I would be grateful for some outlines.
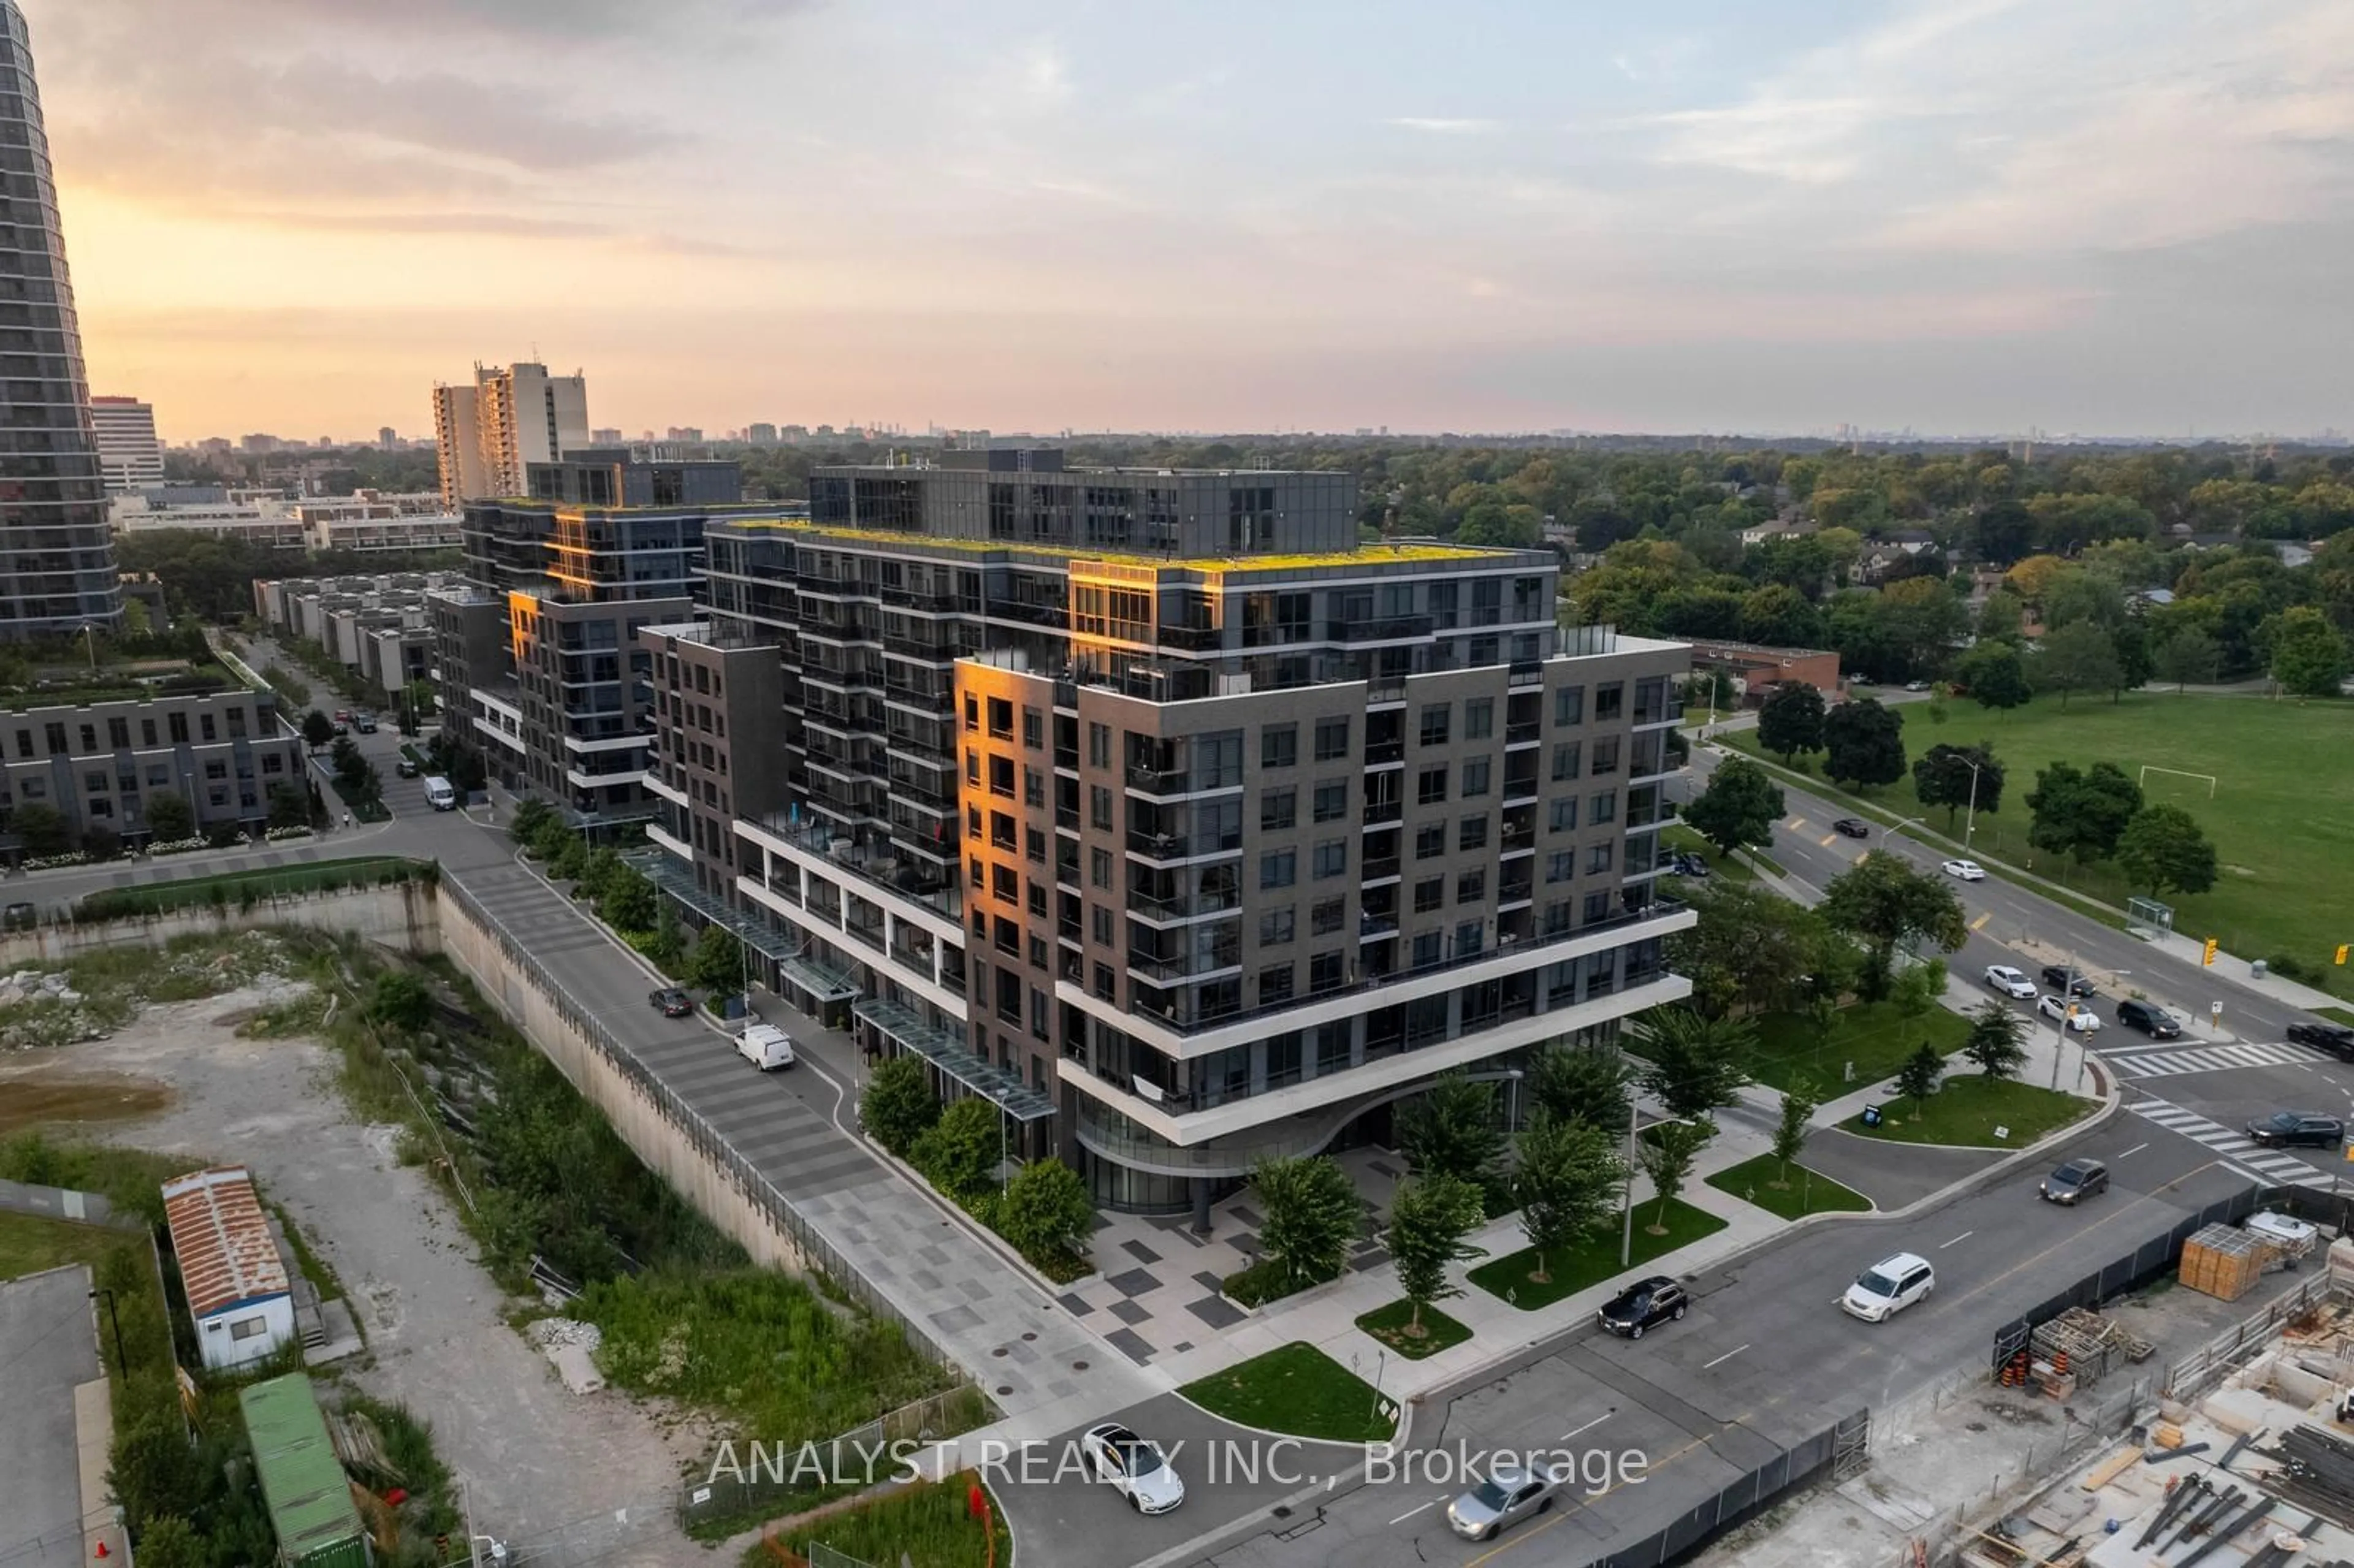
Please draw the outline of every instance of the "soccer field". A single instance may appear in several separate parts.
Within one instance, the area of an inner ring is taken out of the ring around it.
[[[2076,698],[2065,710],[2047,697],[2006,713],[1981,708],[1966,698],[1946,703],[1946,721],[1935,723],[1925,703],[1899,705],[1908,758],[1916,758],[1935,745],[1989,743],[2007,771],[2003,803],[1998,814],[1980,813],[1975,848],[1981,857],[2021,865],[2118,906],[2132,891],[2113,864],[2076,868],[2029,846],[2027,799],[2038,770],[2053,760],[2114,763],[2142,782],[2147,800],[2180,806],[2199,821],[2217,846],[2220,875],[2212,893],[2171,896],[2179,932],[2217,938],[2234,955],[2269,959],[2281,953],[2327,973],[2329,990],[2354,997],[2354,970],[2330,967],[2336,946],[2354,942],[2354,705],[2147,693],[2126,695],[2120,703]],[[1909,779],[1863,797],[1906,816],[1923,814],[1943,830],[1944,809],[1923,812]],[[2145,766],[2216,776],[2214,798],[2205,779],[2141,770]],[[1756,751],[1754,731],[1723,737],[1744,750]]]

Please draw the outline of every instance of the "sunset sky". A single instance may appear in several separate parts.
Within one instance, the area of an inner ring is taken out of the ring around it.
[[[1821,430],[1843,420],[1928,432],[2304,433],[2354,425],[2354,5],[2344,0],[1941,0],[1926,5],[1322,0],[853,5],[811,0],[27,0],[93,389],[152,398],[165,437],[427,433],[429,384],[519,356],[588,374],[592,421],[624,428],[875,421],[1017,429]]]

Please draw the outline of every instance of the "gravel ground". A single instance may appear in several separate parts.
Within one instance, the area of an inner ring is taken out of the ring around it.
[[[657,1507],[617,1525],[615,1509],[668,1499],[683,1463],[709,1446],[619,1393],[569,1394],[548,1361],[502,1319],[507,1299],[479,1265],[448,1203],[419,1171],[396,1162],[394,1128],[355,1123],[331,1083],[332,1053],[312,1041],[238,1039],[235,1020],[272,997],[256,988],[199,1001],[151,1008],[113,1036],[8,1063],[0,1084],[49,1073],[161,1081],[175,1092],[171,1107],[154,1118],[101,1128],[96,1135],[133,1146],[248,1163],[351,1293],[369,1349],[351,1363],[351,1380],[370,1395],[403,1402],[433,1423],[439,1454],[469,1483],[477,1528],[515,1543],[563,1534],[571,1543],[549,1563],[670,1565],[704,1556]]]

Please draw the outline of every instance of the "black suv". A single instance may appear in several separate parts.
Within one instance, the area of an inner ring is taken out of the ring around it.
[[[1687,1291],[1672,1278],[1661,1275],[1636,1282],[1600,1308],[1597,1317],[1603,1329],[1629,1339],[1640,1339],[1648,1328],[1660,1321],[1683,1319],[1690,1302]]]
[[[2063,1163],[2041,1181],[2038,1192],[2044,1200],[2072,1207],[2081,1200],[2106,1191],[2109,1183],[2109,1172],[2101,1161],[2089,1159],[2075,1159]]]
[[[2157,1040],[2172,1040],[2181,1037],[2181,1029],[2169,1015],[2155,1004],[2139,999],[2127,999],[2118,1002],[2115,1010],[2116,1021],[2122,1026],[2143,1032]]]
[[[1871,830],[1869,825],[1861,820],[1851,818],[1841,818],[1832,823],[1833,831],[1843,836],[1859,839],[1869,838]]]
[[[2091,980],[2061,965],[2045,965],[2039,970],[2042,981],[2055,992],[2061,992],[2079,998],[2096,996],[2096,989]]]
[[[2345,1123],[2338,1118],[2326,1115],[2283,1110],[2266,1118],[2253,1120],[2246,1126],[2247,1136],[2258,1145],[2268,1147],[2300,1145],[2329,1148],[2345,1142]]]
[[[2354,1061],[2354,1027],[2317,1022],[2299,1021],[2289,1023],[2286,1032],[2287,1041],[2319,1050],[2342,1061]]]

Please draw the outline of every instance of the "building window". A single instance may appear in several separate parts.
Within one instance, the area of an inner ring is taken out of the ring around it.
[[[1014,792],[1014,777],[1013,763],[1010,758],[991,755],[988,759],[989,787],[991,793],[1011,800]]]
[[[1448,769],[1443,765],[1422,768],[1417,775],[1417,803],[1426,806],[1446,802],[1447,796]]]
[[[1020,878],[1018,873],[1010,867],[1000,865],[991,867],[992,895],[997,901],[1018,906],[1020,900]]]
[[[1261,855],[1259,885],[1263,890],[1290,886],[1296,883],[1296,851],[1283,850]]]
[[[219,759],[208,759],[205,765],[205,778],[209,780],[224,779],[228,776],[226,761]],[[92,774],[93,779],[100,776]]]
[[[1296,724],[1265,726],[1261,732],[1261,767],[1270,768],[1294,767],[1298,759],[1298,727]]]
[[[1107,1001],[1116,1001],[1116,977],[1110,966],[1099,962],[1093,965],[1091,991],[1096,997]]]
[[[142,743],[144,747],[154,747],[158,743],[157,731],[153,718],[143,718],[142,722]],[[24,754],[30,756],[28,747]]]
[[[1111,736],[1109,726],[1101,723],[1090,722],[1088,726],[1088,759],[1091,767],[1102,768],[1110,767],[1111,752]]]
[[[1036,827],[1024,825],[1024,849],[1025,858],[1034,863],[1044,864],[1046,860],[1046,845],[1045,835]]]
[[[1573,831],[1577,827],[1578,814],[1578,800],[1574,795],[1555,798],[1549,804],[1548,828],[1553,832]]]
[[[1584,688],[1580,686],[1563,687],[1556,691],[1554,722],[1557,726],[1568,726],[1584,723]]]
[[[980,710],[977,695],[968,693],[964,699],[964,728],[969,732],[977,732],[980,727]]]
[[[1044,749],[1044,717],[1040,709],[1025,706],[1023,710],[1023,738],[1024,746],[1029,749],[1039,750]]]
[[[1581,746],[1579,742],[1571,741],[1557,744],[1553,750],[1552,778],[1556,781],[1575,779],[1580,776],[1581,765]]]
[[[127,719],[121,717],[111,717],[107,720],[110,746],[117,749],[127,748],[129,745],[129,727]]]
[[[1554,851],[1547,855],[1545,881],[1549,884],[1557,884],[1572,880],[1574,876],[1574,851]]]
[[[1013,706],[1009,699],[990,696],[987,701],[988,733],[994,738],[1012,739],[1013,731]]]
[[[244,1340],[262,1337],[268,1332],[266,1316],[256,1315],[234,1321],[228,1328],[233,1340]]]
[[[202,740],[207,743],[213,742],[217,738],[215,716],[209,712],[199,715],[200,732]],[[85,738],[87,743],[90,737],[87,726],[85,726]]]
[[[1487,795],[1490,787],[1491,758],[1481,758],[1467,759],[1463,765],[1461,795],[1465,800]]]
[[[1617,720],[1623,716],[1624,683],[1614,682],[1598,686],[1595,692],[1594,716],[1596,723],[1606,723]]]
[[[1446,835],[1443,823],[1426,823],[1417,828],[1416,844],[1416,859],[1437,858],[1446,853]]]
[[[1446,889],[1444,876],[1419,879],[1415,885],[1413,907],[1416,913],[1428,913],[1444,908]]]
[[[1257,978],[1259,1006],[1271,1006],[1288,1001],[1293,994],[1295,965],[1285,963],[1262,969]]]
[[[1108,947],[1115,942],[1115,923],[1112,910],[1107,906],[1097,905],[1089,906],[1094,939],[1097,945]]]
[[[1411,955],[1411,966],[1417,969],[1429,967],[1439,962],[1443,955],[1443,933],[1436,931],[1416,934],[1412,940]]]
[[[1033,879],[1026,884],[1028,909],[1031,915],[1043,919],[1048,915],[1048,900],[1047,886]]]
[[[1278,832],[1293,829],[1296,820],[1296,790],[1291,788],[1264,790],[1261,795],[1261,831],[1266,832]]]
[[[1607,873],[1611,869],[1613,846],[1610,841],[1606,840],[1587,846],[1585,869],[1588,874]]]
[[[1419,743],[1425,747],[1445,746],[1449,741],[1451,704],[1427,704],[1422,708],[1420,716]]]
[[[1619,764],[1620,743],[1617,737],[1597,738],[1592,750],[1590,775],[1598,777],[1617,773]]]
[[[1458,876],[1456,889],[1456,902],[1458,906],[1483,902],[1485,898],[1485,874],[1482,869],[1462,872]]]
[[[1602,825],[1616,821],[1617,814],[1617,794],[1614,789],[1596,793],[1592,798],[1588,820],[1590,825]]]
[[[1311,907],[1311,934],[1315,936],[1331,935],[1341,930],[1345,921],[1346,898],[1339,896],[1318,899]]]
[[[1469,699],[1465,705],[1465,737],[1469,740],[1491,739],[1493,732],[1494,702],[1492,698]]]
[[[1257,938],[1262,947],[1288,944],[1295,938],[1295,908],[1287,906],[1261,914]]]
[[[1346,759],[1350,754],[1351,721],[1347,716],[1319,719],[1315,726],[1315,760],[1321,761]]]
[[[266,775],[275,775],[282,772],[283,759],[276,751],[263,754],[261,760],[261,770]]]
[[[1023,769],[1024,804],[1032,808],[1042,808],[1045,805],[1044,776],[1036,769],[1025,766]]]
[[[1330,952],[1312,956],[1310,962],[1310,988],[1312,994],[1320,994],[1339,989],[1344,984],[1344,959],[1340,952]]]
[[[979,752],[968,747],[964,752],[966,779],[968,783],[976,786],[980,784],[981,776]]]
[[[1094,846],[1090,851],[1090,883],[1096,887],[1108,890],[1112,885],[1112,857],[1109,850]]]
[[[1113,799],[1110,789],[1103,786],[1090,786],[1090,810],[1092,826],[1097,830],[1109,831],[1114,827]]]
[[[1347,813],[1348,785],[1344,779],[1317,784],[1314,794],[1314,819],[1318,823],[1341,820]]]
[[[1484,920],[1475,919],[1459,923],[1457,928],[1455,941],[1455,955],[1458,959],[1476,956],[1484,949]]]
[[[1458,827],[1458,849],[1464,851],[1482,849],[1488,844],[1490,818],[1484,813],[1461,818]]]
[[[1333,839],[1321,842],[1315,845],[1313,853],[1313,878],[1320,880],[1345,874],[1347,870],[1347,842],[1345,839]]]

